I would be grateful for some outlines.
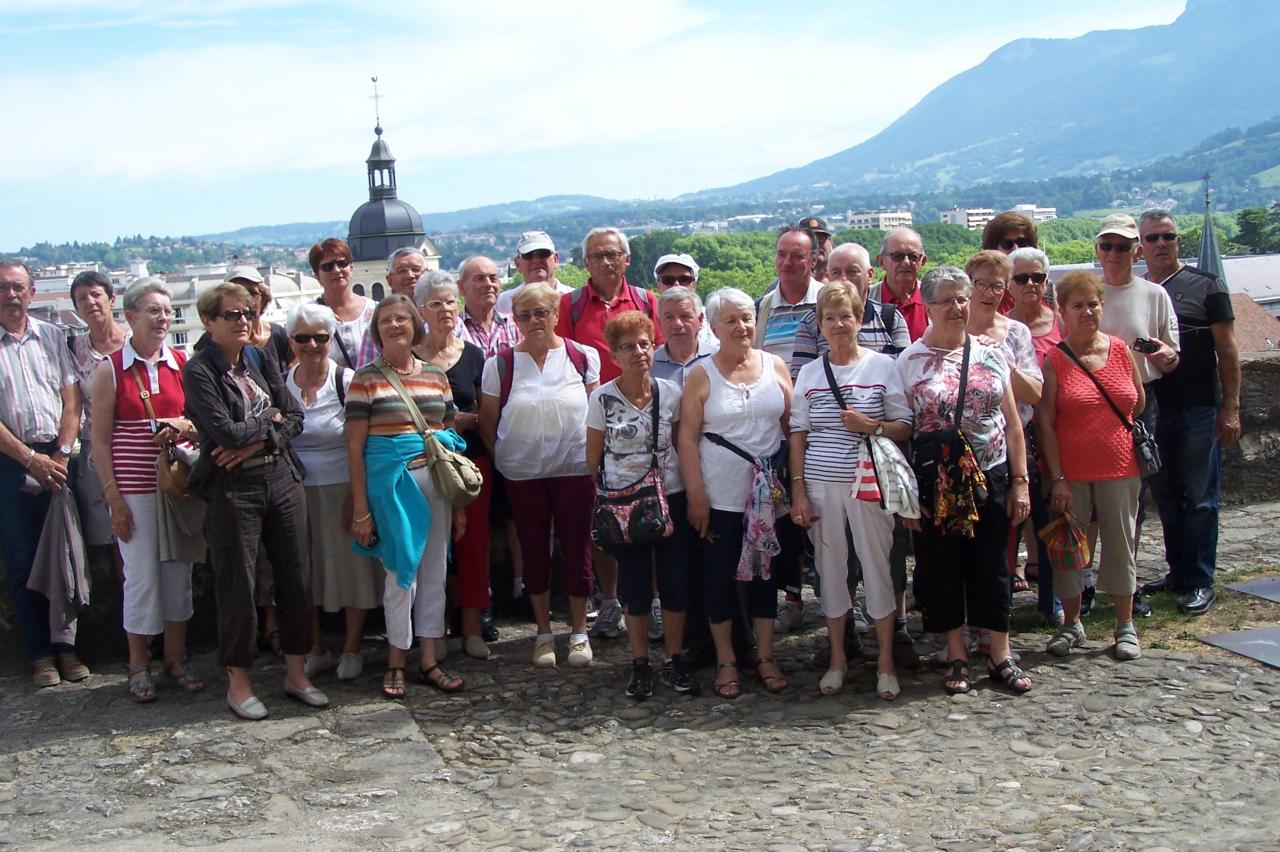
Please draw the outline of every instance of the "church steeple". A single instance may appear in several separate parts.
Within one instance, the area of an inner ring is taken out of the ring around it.
[[[370,201],[381,199],[396,198],[395,160],[382,137],[383,129],[380,122],[380,111],[378,102],[382,96],[378,92],[378,77],[371,77],[374,90],[373,98],[375,102],[375,132],[376,138],[367,162]]]

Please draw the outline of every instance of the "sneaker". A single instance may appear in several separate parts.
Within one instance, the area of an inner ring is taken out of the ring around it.
[[[1096,592],[1095,587],[1089,586],[1082,590],[1080,612],[1081,616],[1087,615],[1091,610],[1094,602]]]
[[[636,700],[645,700],[653,695],[653,670],[648,659],[634,660],[631,678],[626,690],[626,696]]]
[[[1086,638],[1085,631],[1080,621],[1070,626],[1061,628],[1051,640],[1046,644],[1046,652],[1059,657],[1067,656],[1073,648],[1085,646]]]
[[[480,635],[471,635],[464,638],[463,649],[466,655],[475,659],[486,660],[490,658],[490,650],[488,646]]]
[[[647,629],[647,634],[649,641],[655,642],[660,641],[663,637],[663,626],[661,602],[658,598],[654,598],[651,603]]]
[[[337,678],[344,681],[353,680],[361,676],[363,669],[363,658],[361,654],[357,653],[350,653],[346,654],[342,654],[338,662],[336,674]]]
[[[1134,660],[1142,657],[1137,633],[1133,626],[1129,624],[1116,628],[1114,632],[1115,644],[1115,655],[1118,660]]]
[[[1133,599],[1133,614],[1139,617],[1146,618],[1152,616],[1152,609],[1149,603],[1147,603],[1140,592],[1135,592]]]
[[[494,622],[491,608],[486,608],[481,613],[480,625],[481,629],[480,637],[487,643],[497,642],[500,637],[499,631]]]
[[[870,630],[870,625],[861,606],[855,603],[852,608],[852,622],[856,630],[860,634],[867,634]]]
[[[557,663],[555,641],[553,637],[535,642],[532,655],[532,661],[534,666],[540,668],[548,668],[555,667]]]
[[[323,653],[319,655],[306,654],[304,658],[304,672],[307,678],[310,679],[321,673],[332,669],[336,666],[337,662],[329,651],[326,648]]]
[[[664,670],[668,683],[677,694],[697,694],[700,690],[700,686],[696,678],[687,658],[683,655],[678,654],[664,663]]]
[[[803,621],[803,605],[801,601],[795,601],[788,599],[783,602],[776,615],[774,628],[776,633],[787,633],[799,627]]]
[[[578,641],[570,641],[569,647],[568,662],[570,666],[577,667],[588,667],[592,665],[593,659],[593,652],[589,642],[586,638]]]
[[[90,677],[90,671],[86,665],[80,661],[75,651],[57,654],[57,666],[61,674],[62,679],[71,682],[80,682]]]
[[[587,609],[586,616],[588,620],[596,619],[603,604],[603,596],[601,591],[597,590],[587,599]]]
[[[57,685],[62,681],[53,657],[43,657],[33,661],[33,684],[37,687],[48,687]]]
[[[620,604],[615,600],[601,605],[591,630],[591,635],[613,639],[618,637],[621,631],[623,614]]]

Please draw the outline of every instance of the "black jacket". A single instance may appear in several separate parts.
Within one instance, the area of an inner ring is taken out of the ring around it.
[[[226,471],[213,463],[212,453],[216,447],[240,448],[260,440],[266,441],[266,452],[279,452],[290,466],[296,480],[301,482],[304,472],[303,466],[290,447],[291,440],[302,432],[304,413],[297,401],[288,391],[283,377],[272,358],[263,358],[263,374],[241,353],[241,360],[250,378],[271,396],[272,406],[257,417],[247,417],[241,391],[229,374],[230,367],[221,348],[211,344],[190,358],[184,368],[182,377],[188,415],[200,432],[200,456],[192,470],[189,482],[190,491],[207,499],[219,489]],[[283,415],[280,423],[271,420],[277,412]]]

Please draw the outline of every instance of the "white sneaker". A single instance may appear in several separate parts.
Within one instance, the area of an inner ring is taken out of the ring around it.
[[[788,600],[784,600],[776,615],[774,628],[776,633],[787,633],[799,627],[803,621],[803,602]]]
[[[852,618],[855,629],[860,634],[868,634],[870,627],[864,612],[861,606],[854,602],[852,609]]]
[[[316,655],[306,654],[304,660],[304,673],[308,679],[335,667],[336,662],[331,653],[326,649],[322,655]]]
[[[337,666],[337,678],[340,680],[352,680],[358,678],[362,674],[363,668],[363,659],[361,654],[357,653],[343,654],[340,659]]]
[[[600,608],[594,624],[591,629],[591,635],[600,636],[612,639],[617,638],[622,628],[622,609],[619,602],[605,602]]]
[[[556,658],[556,650],[554,638],[536,641],[533,649],[532,660],[534,666],[540,668],[548,668],[555,667],[557,663]]]
[[[588,640],[583,639],[575,642],[571,641],[569,647],[568,661],[569,665],[576,667],[587,667],[592,665],[593,659],[593,652]]]

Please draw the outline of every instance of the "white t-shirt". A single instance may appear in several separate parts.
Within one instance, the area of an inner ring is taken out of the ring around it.
[[[510,316],[513,311],[513,301],[516,294],[528,284],[524,283],[516,287],[500,292],[496,306],[497,312]],[[573,292],[573,288],[553,278],[550,282],[542,282],[554,287],[558,295]]]
[[[297,364],[289,369],[286,380],[287,388],[304,410],[303,430],[291,443],[306,471],[304,482],[305,486],[322,486],[349,482],[348,458],[345,436],[345,410],[339,400],[335,385],[335,371],[341,368],[344,393],[349,386],[355,371],[339,367],[332,360],[327,360],[329,368],[325,380],[318,389],[314,401],[309,405],[304,402],[301,390],[295,379]]]
[[[804,474],[806,480],[825,482],[851,483],[858,469],[859,457],[865,443],[863,435],[850,432],[843,424],[839,405],[830,389],[821,357],[804,365],[799,372],[792,398],[790,425],[792,430],[807,432]],[[833,374],[847,406],[877,420],[911,423],[912,419],[899,373],[893,358],[867,349],[860,349],[858,359],[850,365],[831,365]]]
[[[615,380],[599,387],[591,395],[587,417],[587,427],[606,433],[602,463],[605,487],[613,489],[622,488],[632,484],[649,471],[652,455],[652,400],[643,410],[639,409],[618,390]],[[660,402],[657,455],[666,493],[677,493],[685,490],[672,438],[673,424],[679,420],[681,388],[672,381],[654,378],[653,382],[657,390]]]
[[[366,333],[370,326],[376,304],[373,300],[365,297],[357,297],[363,299],[364,306],[359,316],[351,321],[337,321],[330,344],[329,357],[337,363],[346,368],[357,369],[366,365],[361,362],[360,354]],[[351,362],[347,362],[348,355]]]
[[[499,471],[510,480],[525,480],[586,474],[585,435],[588,398],[581,377],[562,346],[548,352],[541,372],[529,354],[515,350],[510,395],[499,419],[494,461]],[[486,396],[501,397],[501,383],[497,361],[500,355],[485,361],[480,390]],[[586,384],[599,382],[600,362],[598,353],[593,347],[583,346],[587,361]]]
[[[1015,368],[1038,381],[1043,381],[1043,373],[1037,358],[1032,335],[1028,326],[1017,320],[1007,318],[1008,324],[1005,337],[997,347],[1006,358],[1010,368],[1010,375]],[[1020,421],[1025,428],[1034,414],[1033,406],[1022,403],[1016,403]],[[992,345],[997,345],[984,335],[981,340]]]
[[[1099,328],[1101,332],[1120,338],[1128,347],[1139,337],[1160,340],[1179,350],[1179,328],[1171,299],[1164,287],[1134,276],[1129,284],[1118,286],[1104,285],[1102,318]],[[1139,353],[1135,358],[1141,379],[1145,384],[1159,379],[1163,374]]]

